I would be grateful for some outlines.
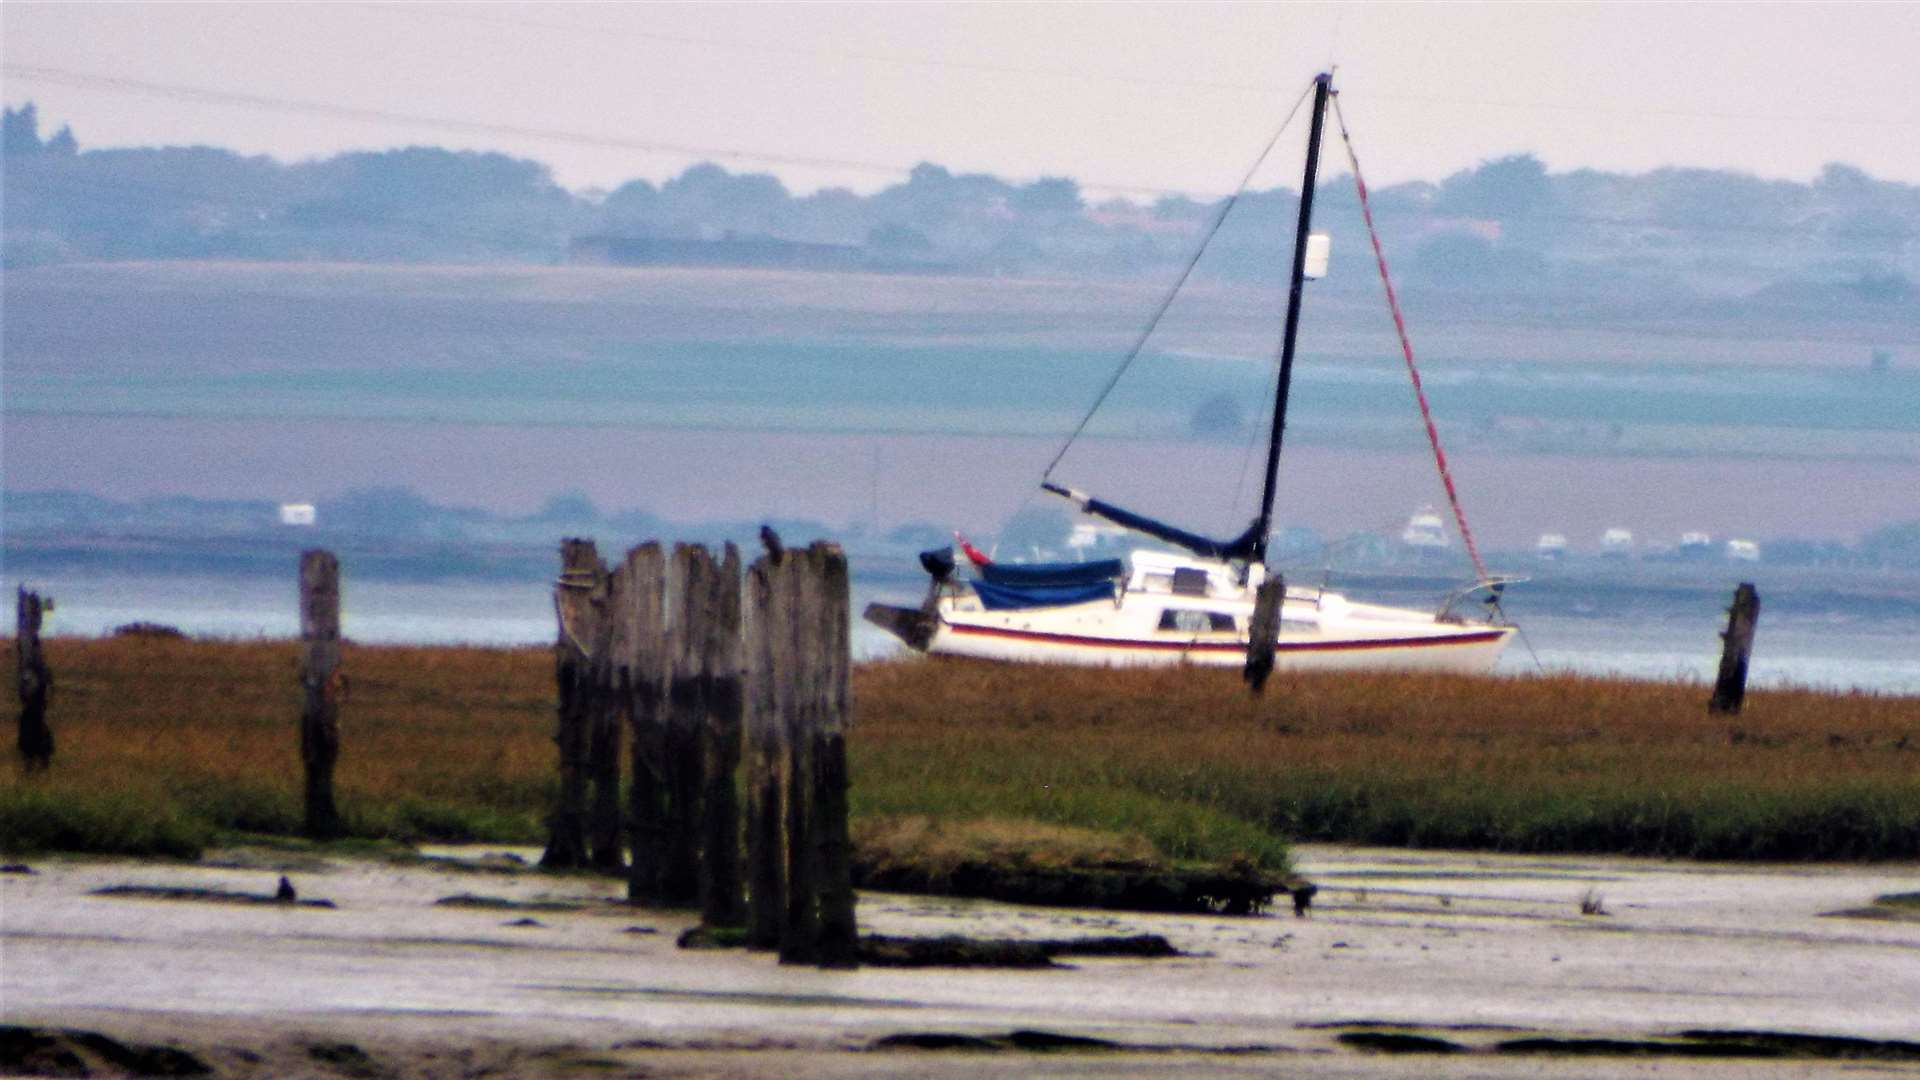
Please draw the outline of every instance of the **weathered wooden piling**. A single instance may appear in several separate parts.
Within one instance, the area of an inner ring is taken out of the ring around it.
[[[701,757],[700,840],[701,845],[700,890],[703,924],[711,928],[744,926],[745,913],[741,867],[740,803],[735,780],[742,753],[743,697],[741,662],[741,561],[737,547],[729,543],[710,583],[701,661],[705,711]]]
[[[1754,583],[1742,582],[1737,587],[1729,613],[1727,628],[1722,634],[1724,645],[1714,692],[1709,704],[1710,711],[1717,713],[1738,714],[1743,705],[1753,640],[1760,608],[1760,601]]]
[[[780,962],[851,968],[857,963],[857,933],[851,877],[851,846],[847,831],[847,776],[844,741],[846,723],[849,628],[846,560],[836,544],[817,543],[802,551],[786,551],[773,571],[774,590],[786,612],[769,630],[786,638],[771,649],[781,696],[791,695],[781,713],[787,722],[778,732],[784,739],[785,911],[779,943]]]
[[[1254,695],[1261,694],[1275,664],[1276,640],[1280,625],[1285,592],[1284,578],[1277,574],[1267,578],[1257,589],[1254,610],[1249,623],[1249,642],[1244,677]]]
[[[53,683],[52,673],[45,659],[40,636],[44,612],[53,609],[53,601],[21,586],[17,592],[15,655],[16,659],[16,684],[21,706],[18,723],[17,744],[26,769],[30,771],[49,768],[54,751],[54,737],[47,718],[47,710]]]
[[[558,703],[555,738],[559,762],[559,788],[549,822],[549,839],[540,864],[554,869],[586,866],[591,858],[587,837],[587,802],[591,740],[591,723],[596,685],[594,664],[601,633],[598,616],[604,610],[607,572],[591,540],[572,538],[561,541],[562,570],[555,586],[554,600],[558,627],[555,656]]]
[[[319,839],[335,838],[345,832],[333,794],[333,776],[339,753],[339,700],[342,681],[341,670],[339,561],[332,553],[317,548],[302,552],[299,577],[301,630],[303,649],[299,675],[305,696],[300,729],[302,758],[305,774],[305,835]]]
[[[847,560],[837,545],[816,543],[809,551],[811,632],[801,640],[812,650],[816,675],[811,684],[818,710],[813,732],[813,826],[819,906],[819,963],[828,968],[858,967],[859,946],[852,878],[852,846],[849,832],[848,775],[845,742],[848,718],[850,646],[850,592]]]
[[[785,653],[792,640],[786,582],[780,567],[785,554],[777,538],[768,531],[762,533],[769,550],[747,570],[743,602],[743,660],[745,671],[746,834],[748,911],[747,940],[749,948],[772,949],[779,947],[785,917],[786,875],[783,782],[785,737],[792,697],[784,683],[784,673],[792,669]]]
[[[740,552],[730,544],[718,559],[704,547],[677,544],[668,558],[657,543],[636,546],[606,584],[606,693],[631,729],[633,776],[627,818],[632,845],[628,892],[631,901],[676,907],[699,903],[706,928],[746,927],[751,946],[779,949],[782,961],[848,967],[856,965],[858,944],[847,815],[846,734],[850,645],[848,572],[845,557],[834,544],[788,553],[768,534],[768,552],[742,578]],[[555,597],[562,628],[560,661],[563,812],[579,779],[569,776],[568,716],[579,691],[578,664],[596,648],[582,639],[587,615],[578,592],[591,593],[597,559],[583,540],[562,546],[567,568]],[[745,745],[747,870],[742,869],[739,780]]]
[[[587,830],[590,860],[595,868],[616,872],[624,866],[624,836],[621,797],[621,746],[625,704],[616,690],[613,640],[620,628],[617,615],[624,599],[617,594],[625,580],[607,572],[603,564],[599,570],[596,590],[590,594],[595,634],[590,664],[591,690],[588,706],[588,778],[592,792]]]
[[[815,622],[810,616],[814,590],[809,588],[813,548],[787,552],[780,563],[776,586],[782,591],[786,617],[774,631],[783,637],[775,653],[785,663],[775,671],[789,700],[781,712],[784,723],[779,731],[784,812],[785,911],[782,920],[778,957],[782,964],[814,964],[819,961],[818,848],[815,840],[812,775],[814,758],[812,732],[818,720],[815,664],[805,633]]]
[[[711,682],[707,668],[708,640],[717,617],[715,596],[719,571],[704,545],[676,544],[668,567],[666,588],[669,605],[667,637],[670,661],[664,728],[666,855],[662,872],[661,901],[671,906],[695,906],[701,901],[702,797],[706,790],[703,756]]]
[[[646,543],[630,549],[618,573],[626,580],[616,589],[618,626],[613,645],[616,684],[629,729],[631,752],[628,822],[631,851],[628,884],[629,902],[655,904],[663,902],[663,870],[667,862],[665,726],[666,687],[669,674],[666,634],[666,562],[659,543]]]

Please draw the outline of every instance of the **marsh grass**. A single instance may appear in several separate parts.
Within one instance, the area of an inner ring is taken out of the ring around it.
[[[130,637],[109,640],[51,639],[47,646],[56,681],[51,713],[58,743],[53,768],[45,774],[25,775],[11,756],[0,769],[0,844],[9,849],[184,855],[240,834],[297,835],[302,824],[295,645],[285,642],[216,642]],[[539,649],[514,650],[350,647],[337,793],[352,836],[412,841],[539,843],[553,774],[551,655]]]
[[[912,866],[935,877],[947,876],[962,865],[972,863],[1018,870],[1164,870],[1164,860],[1146,839],[1138,835],[997,817],[947,821],[922,814],[902,817],[869,817],[858,820],[851,834],[864,864],[879,872]]]
[[[1250,697],[1234,672],[1186,669],[1084,670],[899,660],[867,665],[858,674],[854,752],[857,808],[897,814],[914,805],[941,816],[984,816],[996,806],[1049,820],[1138,832],[1176,860],[1268,851],[1251,838],[1270,837],[1529,852],[1610,852],[1740,859],[1892,858],[1920,856],[1920,699],[1798,690],[1755,690],[1737,718],[1708,714],[1700,687],[1591,677],[1472,678],[1406,674],[1275,676],[1263,698]]]
[[[1614,852],[1743,859],[1920,857],[1920,699],[1796,690],[1754,690],[1738,718],[1708,715],[1701,687],[1577,677],[1482,679],[1403,675],[1277,677],[1254,700],[1230,670],[1092,671],[909,660],[862,664],[854,673],[855,718],[850,740],[855,824],[925,820],[920,836],[933,854],[998,842],[1003,856],[1045,860],[1144,848],[1167,862],[1247,862],[1284,870],[1287,838],[1531,852]],[[11,751],[0,758],[0,848],[185,855],[244,834],[293,835],[301,825],[294,643],[218,642],[131,637],[48,641],[56,682],[51,715],[58,746],[51,772],[26,776]],[[554,783],[552,656],[547,649],[349,647],[337,792],[355,838],[538,844]]]

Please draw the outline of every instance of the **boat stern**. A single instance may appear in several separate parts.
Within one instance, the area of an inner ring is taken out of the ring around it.
[[[870,603],[862,613],[866,621],[891,634],[916,651],[925,653],[930,648],[938,625],[938,617],[926,609],[876,603]]]

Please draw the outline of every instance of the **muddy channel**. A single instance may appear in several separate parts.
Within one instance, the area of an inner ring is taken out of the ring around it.
[[[783,969],[768,955],[677,948],[691,916],[624,907],[617,882],[534,873],[480,849],[433,851],[450,862],[396,863],[236,850],[186,864],[47,858],[0,877],[0,1071],[66,1075],[350,1076],[932,1076],[1259,1075],[1388,1077],[1920,1075],[1920,919],[1912,908],[1873,904],[1877,897],[1920,892],[1920,864],[1745,866],[1611,858],[1513,857],[1303,845],[1296,863],[1320,888],[1308,918],[1283,911],[1247,918],[1118,914],[874,893],[860,895],[862,930],[886,935],[1024,938],[1162,934],[1184,955],[1152,959],[1081,959],[1043,970]],[[284,874],[299,903],[238,903],[168,897],[156,889],[273,895]],[[515,903],[442,904],[461,895]]]

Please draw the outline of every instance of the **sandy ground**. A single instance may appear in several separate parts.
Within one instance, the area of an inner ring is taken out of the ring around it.
[[[1162,933],[1191,956],[1177,960],[1076,960],[1070,969],[1014,972],[869,969],[848,973],[779,967],[770,956],[677,949],[688,916],[601,904],[575,911],[482,910],[433,905],[462,892],[528,901],[614,897],[617,885],[594,879],[239,852],[220,865],[38,860],[31,875],[0,875],[0,1015],[7,1024],[104,1032],[118,1039],[186,1047],[225,1075],[880,1075],[978,1076],[1174,1074],[1361,1076],[1920,1075],[1920,1062],[1700,1060],[1667,1056],[1495,1055],[1494,1043],[1529,1036],[1661,1039],[1687,1029],[1735,1029],[1920,1041],[1920,922],[1832,916],[1886,893],[1920,891],[1920,865],[1734,867],[1628,859],[1528,858],[1303,846],[1297,861],[1322,889],[1310,919],[1283,914],[1247,919],[1125,915],[874,894],[862,896],[862,929],[883,933],[1055,937],[1094,933]],[[1123,1049],[1083,1052],[873,1050],[876,1039],[920,1032],[1000,1037],[1026,1029],[1107,1040]],[[100,886],[134,883],[270,892],[285,871],[306,898],[329,898],[338,908],[239,906],[87,895]],[[1410,1028],[1478,1053],[1391,1055],[1362,1051],[1341,1036]],[[1580,913],[1590,895],[1606,913]]]

